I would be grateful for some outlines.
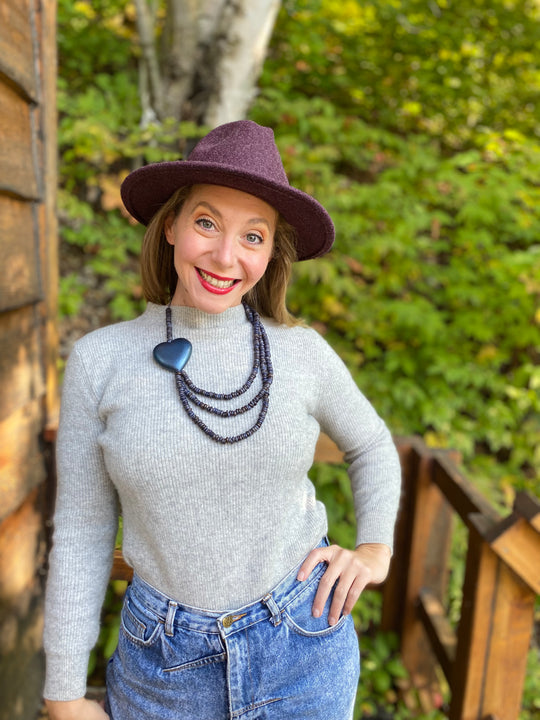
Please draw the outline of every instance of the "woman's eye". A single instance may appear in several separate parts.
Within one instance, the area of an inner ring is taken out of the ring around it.
[[[213,222],[207,218],[201,218],[196,221],[196,222],[199,226],[206,230],[211,230],[214,226]]]
[[[257,233],[248,233],[246,236],[247,241],[251,244],[259,244],[263,243],[263,237]]]

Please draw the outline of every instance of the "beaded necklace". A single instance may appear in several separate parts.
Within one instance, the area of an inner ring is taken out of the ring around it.
[[[159,364],[175,372],[176,385],[181,402],[189,418],[206,434],[214,441],[225,444],[232,444],[248,438],[262,426],[268,410],[270,385],[273,379],[273,371],[267,334],[257,312],[247,304],[242,302],[247,318],[252,325],[254,358],[251,372],[245,383],[238,389],[230,393],[217,393],[196,387],[183,369],[191,354],[191,343],[184,338],[172,339],[172,313],[170,305],[166,307],[166,330],[167,342],[158,344],[154,349],[154,357]],[[235,436],[222,436],[212,431],[193,410],[192,404],[211,414],[225,418],[236,417],[256,407],[261,402],[261,408],[257,421],[245,432]],[[261,389],[246,405],[229,410],[223,410],[215,407],[200,399],[197,395],[210,399],[216,399],[226,401],[232,400],[246,393],[253,383],[260,371],[261,377]]]

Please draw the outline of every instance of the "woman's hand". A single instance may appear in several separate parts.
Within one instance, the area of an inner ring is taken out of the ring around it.
[[[376,584],[383,582],[387,575],[392,551],[385,544],[360,544],[354,551],[334,545],[314,549],[308,556],[301,567],[297,576],[298,581],[305,580],[320,562],[326,562],[328,566],[320,581],[319,587],[313,605],[312,612],[315,617],[320,617],[332,589],[336,585],[329,613],[329,624],[333,625],[337,623],[341,615],[349,614],[362,592],[369,583]]]
[[[101,704],[84,698],[71,701],[57,701],[45,700],[46,705],[50,720],[110,720],[109,716],[104,710]]]

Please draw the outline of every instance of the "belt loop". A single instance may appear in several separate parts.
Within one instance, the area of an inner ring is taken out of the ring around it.
[[[167,614],[165,622],[165,634],[169,637],[174,637],[174,632],[173,627],[176,611],[178,604],[173,601],[169,601]]]
[[[281,612],[270,593],[263,598],[262,597],[262,601],[267,607],[272,614],[271,621],[274,626],[278,626],[282,620],[281,616]]]

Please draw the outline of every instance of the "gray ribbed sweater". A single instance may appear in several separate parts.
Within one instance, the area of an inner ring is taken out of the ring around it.
[[[314,547],[327,530],[326,513],[307,477],[320,429],[330,435],[346,454],[354,495],[357,524],[357,543],[378,542],[391,545],[400,489],[399,462],[388,429],[356,386],[341,360],[314,330],[301,327],[289,328],[265,319],[274,371],[268,414],[262,428],[250,438],[233,445],[222,445],[210,439],[188,419],[177,394],[174,374],[160,367],[151,356],[154,345],[165,340],[165,308],[150,303],[142,317],[95,331],[77,342],[66,367],[57,452],[58,488],[54,538],[46,600],[45,641],[47,668],[45,698],[63,700],[84,696],[88,655],[98,636],[100,613],[111,565],[120,504],[123,517],[123,550],[126,560],[144,580],[183,604],[218,611],[233,610],[264,595]],[[194,384],[218,392],[230,392],[245,383],[252,366],[252,330],[241,305],[217,315],[208,315],[196,309],[173,306],[173,337],[185,336],[193,343],[193,353],[186,369]],[[252,425],[259,412],[259,405],[250,413],[226,420],[197,411],[214,431],[227,436],[241,433]],[[245,405],[246,394],[227,407]],[[261,389],[257,379],[246,397]]]

